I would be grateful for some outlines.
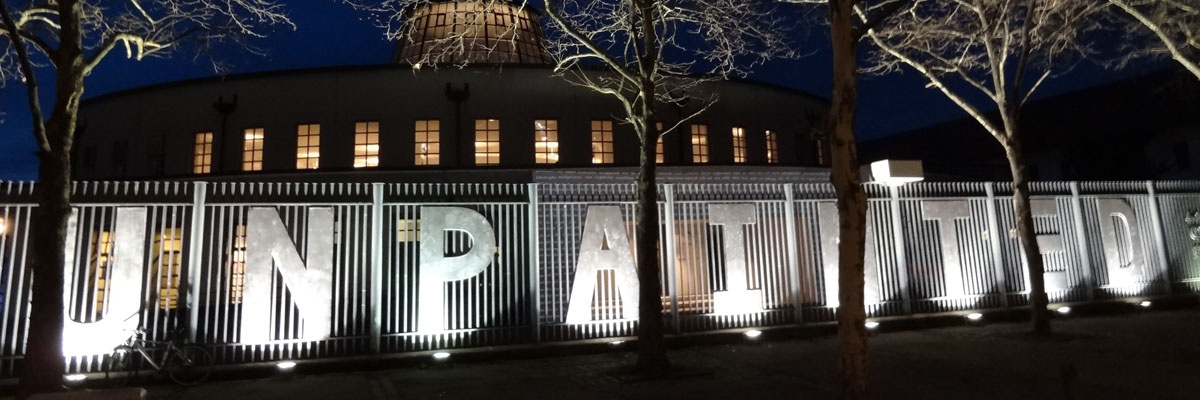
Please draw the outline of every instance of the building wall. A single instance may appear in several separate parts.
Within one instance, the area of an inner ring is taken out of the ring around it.
[[[473,120],[489,118],[501,120],[501,168],[534,167],[534,119],[559,120],[560,167],[591,166],[590,120],[613,120],[622,113],[616,100],[570,85],[541,67],[468,68],[413,71],[404,67],[382,66],[275,73],[176,83],[105,96],[85,102],[76,162],[81,179],[107,179],[192,176],[193,143],[196,132],[214,132],[213,175],[241,174],[243,129],[265,128],[264,174],[296,171],[296,124],[321,124],[320,166],[323,171],[348,171],[353,169],[355,121],[378,121],[380,126],[380,170],[473,168]],[[795,91],[753,83],[722,82],[715,85],[722,100],[693,122],[708,125],[710,164],[733,164],[731,127],[746,128],[749,164],[766,164],[764,129],[778,132],[781,165],[816,166],[812,136],[825,102]],[[435,119],[441,122],[441,166],[414,167],[414,120]],[[614,123],[615,166],[637,165],[637,137],[630,126]],[[666,164],[691,164],[691,149],[687,126],[665,137]],[[230,103],[236,98],[237,106],[225,122],[212,105],[220,99]],[[470,90],[459,111],[446,94],[448,89]],[[677,119],[669,109],[664,123]]]

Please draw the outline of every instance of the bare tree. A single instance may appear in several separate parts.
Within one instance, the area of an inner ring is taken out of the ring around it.
[[[1030,206],[1029,175],[1024,162],[1022,134],[1020,119],[1022,107],[1046,81],[1070,69],[1091,51],[1083,37],[1100,26],[1094,16],[1106,5],[1088,0],[914,0],[881,24],[865,32],[877,49],[870,59],[867,71],[879,74],[897,72],[905,66],[919,73],[929,81],[928,86],[937,89],[979,123],[1004,148],[1013,181],[1014,216],[1028,274],[1033,331],[1038,334],[1050,334],[1050,325],[1044,279],[1044,266],[1036,238]],[[983,107],[996,106],[996,116],[988,115]]]
[[[283,12],[282,5],[272,0],[129,0],[117,1],[43,0],[20,1],[0,0],[3,28],[0,32],[0,69],[0,78],[17,78],[25,84],[39,160],[37,195],[38,209],[34,216],[32,242],[33,297],[26,354],[21,366],[21,396],[60,390],[64,368],[61,337],[64,316],[63,291],[63,268],[66,225],[70,210],[71,154],[79,107],[85,88],[85,78],[115,50],[124,52],[125,57],[140,60],[150,57],[165,57],[184,47],[203,50],[220,43],[232,43],[254,52],[245,40],[263,36],[274,26],[294,27]],[[54,96],[48,104],[39,99],[38,84],[47,75],[52,77]],[[48,118],[43,112],[43,103],[51,105]]]
[[[1108,2],[1136,21],[1125,26],[1126,37],[1132,39],[1132,43],[1126,48],[1125,56],[1121,61],[1122,66],[1133,59],[1150,56],[1167,56],[1181,64],[1198,79],[1200,79],[1200,0],[1109,0]]]
[[[669,366],[662,340],[663,331],[660,270],[658,261],[659,225],[656,177],[656,144],[661,137],[679,129],[718,100],[720,92],[705,87],[707,83],[732,75],[744,74],[755,65],[770,58],[794,55],[786,39],[789,28],[769,3],[749,0],[546,0],[546,10],[552,23],[551,47],[556,59],[555,71],[570,82],[619,101],[623,114],[617,117],[636,131],[640,145],[636,216],[636,246],[639,286],[639,348],[637,369],[649,373],[661,372]],[[687,111],[660,130],[655,126],[667,107],[686,105]]]

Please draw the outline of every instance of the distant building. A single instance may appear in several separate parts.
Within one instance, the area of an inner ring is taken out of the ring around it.
[[[1200,85],[1193,76],[1170,70],[1142,77],[1078,91],[1029,103],[1023,111],[1022,127],[1028,165],[1034,180],[1195,179],[1200,178]],[[863,160],[889,159],[918,159],[923,160],[928,178],[935,180],[1010,180],[1011,176],[1002,148],[973,118],[958,120],[866,142],[860,146]]]
[[[163,178],[217,180],[498,181],[503,182],[574,179],[628,182],[639,159],[636,134],[618,119],[623,113],[617,101],[554,77],[536,10],[500,4],[485,8],[478,1],[441,1],[410,12],[410,23],[421,28],[397,47],[395,65],[345,67],[250,74],[176,82],[105,95],[83,102],[75,176],[85,180]],[[658,160],[668,181],[713,176],[725,180],[825,180],[828,151],[820,133],[827,101],[789,88],[744,81],[724,81],[706,88],[720,93],[720,102],[660,141]],[[412,65],[418,54],[440,50],[435,39],[466,30],[489,32],[472,47],[434,60],[440,67]],[[661,106],[662,126],[673,126],[688,109]],[[516,20],[517,33],[497,28],[498,24],[512,27]]]

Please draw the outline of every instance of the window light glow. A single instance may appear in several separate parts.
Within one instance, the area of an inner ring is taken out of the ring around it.
[[[747,150],[745,129],[740,127],[733,127],[731,132],[733,145],[733,161],[736,163],[743,163],[747,162]]]
[[[414,165],[440,165],[440,120],[419,120],[415,122],[415,156]]]
[[[493,119],[477,119],[475,122],[475,131],[474,156],[476,165],[498,165],[500,162],[500,121]]]
[[[656,132],[658,136],[656,144],[656,163],[661,164],[665,162],[665,158],[664,139],[662,135],[663,125],[660,121],[655,124]]]
[[[354,168],[360,168],[377,167],[379,164],[379,122],[356,122],[355,127]]]
[[[558,120],[535,120],[535,162],[538,164],[555,164],[559,161]]]
[[[779,163],[778,139],[778,135],[773,131],[767,130],[765,131],[766,151],[767,163]]]
[[[0,235],[7,233],[8,227],[8,223],[6,219],[4,218],[0,218]]]
[[[693,163],[709,163],[709,158],[707,129],[707,125],[691,125],[691,137],[692,155]]]
[[[614,150],[613,127],[612,121],[592,120],[591,125],[592,164],[610,164],[614,162]]]
[[[263,168],[263,156],[265,135],[263,128],[249,128],[244,130],[244,139],[242,165],[242,171],[261,171]]]
[[[206,174],[211,172],[213,149],[213,132],[202,132],[195,134],[194,145],[193,174]]]
[[[320,146],[320,125],[314,124],[302,124],[297,126],[297,146],[296,169],[315,169],[319,168]]]

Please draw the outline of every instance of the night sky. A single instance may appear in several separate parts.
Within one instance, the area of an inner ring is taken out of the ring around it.
[[[393,45],[383,37],[381,30],[371,24],[367,15],[333,1],[304,1],[288,3],[290,15],[298,28],[294,31],[283,28],[257,44],[271,53],[264,57],[246,54],[231,48],[220,49],[215,56],[232,64],[231,74],[263,71],[346,65],[358,65],[388,63]],[[933,89],[926,89],[924,80],[912,72],[882,77],[866,77],[860,81],[860,113],[858,117],[858,132],[861,139],[875,138],[964,117],[964,113]],[[169,59],[154,58],[138,62],[125,60],[123,52],[115,52],[88,78],[85,98],[125,89],[191,78],[214,75],[211,65],[204,60],[196,61],[188,54]],[[27,180],[36,177],[36,162],[24,87],[17,82],[10,82],[0,90],[0,127],[0,179]],[[820,25],[802,42],[812,55],[798,60],[775,61],[760,68],[751,79],[787,86],[828,98],[830,87],[830,60],[826,27]],[[1136,71],[1109,71],[1091,64],[1083,64],[1067,75],[1047,83],[1039,98],[1129,77]],[[50,71],[42,71],[43,99],[49,98]],[[801,13],[797,8],[785,10]]]

